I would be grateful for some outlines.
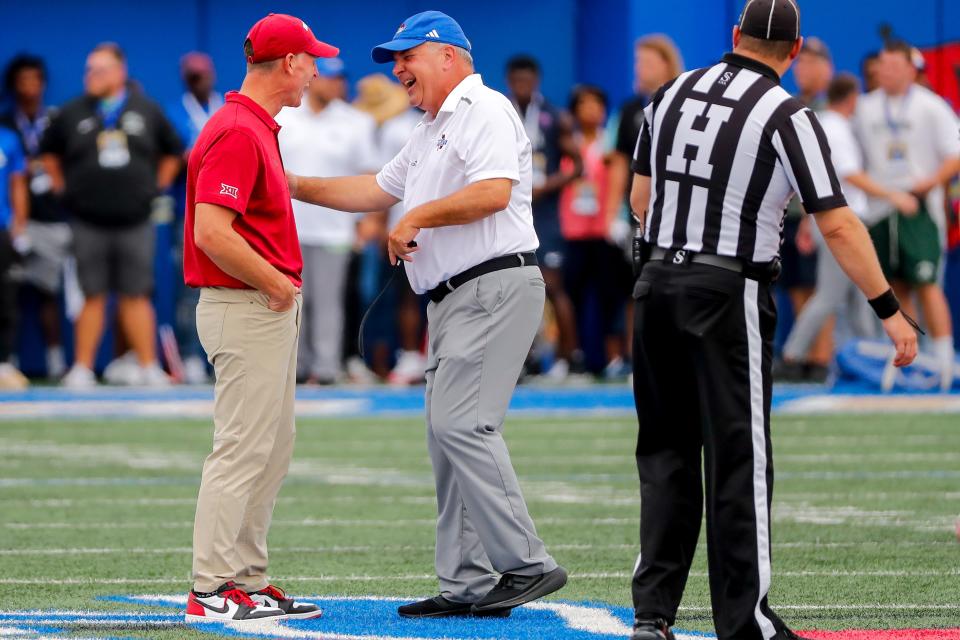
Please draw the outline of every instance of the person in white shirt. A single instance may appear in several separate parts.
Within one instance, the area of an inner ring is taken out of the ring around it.
[[[434,10],[408,17],[390,41],[373,49],[375,62],[394,62],[393,73],[407,89],[411,104],[427,112],[403,149],[375,177],[321,178],[287,177],[294,198],[338,209],[357,211],[384,209],[402,200],[406,211],[390,232],[388,246],[391,263],[401,259],[414,291],[428,294],[428,356],[425,397],[428,447],[434,471],[438,504],[436,567],[441,595],[399,607],[400,616],[509,615],[511,609],[560,589],[566,582],[566,573],[547,552],[529,514],[502,435],[506,411],[523,364],[541,320],[545,298],[544,283],[534,253],[538,245],[531,214],[532,172],[531,145],[518,115],[506,97],[484,86],[480,76],[474,73],[469,41],[453,18]]]
[[[425,320],[421,298],[408,286],[403,288],[399,296],[397,312],[400,351],[395,365],[387,379],[390,384],[401,386],[423,382],[426,365],[426,357],[422,349],[424,334]],[[386,121],[381,128],[380,147],[386,164],[401,151],[422,117],[422,112],[408,108],[402,113]],[[399,203],[389,209],[387,223],[389,228],[393,228],[404,213],[403,203]]]
[[[356,233],[356,219],[354,215],[294,200],[293,206],[304,262],[304,335],[299,344],[298,365],[299,377],[313,383],[328,384],[336,382],[342,375],[342,347],[344,340],[344,302],[348,268]],[[337,58],[322,58],[317,60],[318,76],[310,83],[305,99],[300,107],[283,109],[276,118],[280,125],[279,144],[285,167],[289,172],[331,176],[339,176],[375,172],[380,165],[375,144],[376,121],[339,98],[343,63]]]
[[[941,284],[946,222],[943,185],[960,170],[960,128],[956,117],[946,102],[930,90],[916,84],[917,70],[912,60],[912,48],[905,43],[892,41],[881,51],[877,77],[880,87],[860,100],[855,119],[857,133],[865,154],[867,170],[872,178],[887,188],[909,191],[919,198],[921,207],[915,212],[897,210],[884,201],[873,200],[870,211],[882,217],[870,230],[886,275],[891,280],[897,296],[909,306],[911,292],[915,292],[932,338],[933,348],[941,367],[941,388],[945,390],[952,386],[954,353],[950,312]]]
[[[805,374],[799,370],[806,355],[824,323],[833,315],[846,311],[848,321],[855,335],[864,336],[874,334],[874,325],[869,311],[865,314],[855,305],[864,300],[856,286],[846,276],[830,251],[825,249],[825,242],[814,224],[802,224],[796,243],[802,248],[816,243],[818,247],[817,256],[817,283],[815,293],[798,316],[783,349],[783,363],[779,371],[781,379],[806,379]],[[848,205],[866,224],[870,226],[868,195],[885,201],[889,207],[912,214],[918,210],[918,200],[908,192],[888,189],[874,181],[864,170],[862,155],[850,121],[856,110],[859,93],[859,81],[850,73],[840,73],[830,84],[826,92],[827,108],[817,114],[830,145],[830,157],[842,186]]]
[[[406,91],[400,84],[377,72],[358,81],[358,96],[353,104],[371,115],[379,122],[378,147],[381,157],[381,166],[385,165],[400,152],[421,120],[422,112],[410,106]],[[424,308],[419,296],[408,286],[401,286],[397,294],[396,307],[396,319],[399,348],[395,365],[388,375],[387,380],[390,384],[404,386],[423,382],[426,365],[426,357],[422,350],[424,335]],[[404,213],[402,204],[396,204],[382,217],[385,228],[392,228]]]

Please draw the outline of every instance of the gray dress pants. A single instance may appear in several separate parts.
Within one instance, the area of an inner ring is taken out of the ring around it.
[[[344,324],[344,304],[347,273],[351,255],[348,248],[302,245],[302,252],[304,265],[302,290],[304,303],[303,334],[299,344],[299,370],[304,375],[332,381],[338,378],[342,370],[341,366]]]
[[[838,321],[843,319],[844,312],[853,337],[872,337],[875,333],[875,323],[865,299],[856,286],[846,275],[815,228],[814,232],[818,244],[816,289],[814,294],[797,317],[781,353],[785,359],[793,361],[803,361],[825,322],[830,316],[836,314]]]
[[[544,282],[538,267],[518,267],[493,272],[465,283],[438,303],[431,302],[427,309],[429,341],[425,399],[428,447],[435,477],[438,507],[436,542],[436,568],[442,596],[456,602],[475,602],[494,586],[500,573],[535,575],[554,570],[558,565],[545,549],[527,509],[502,433],[504,418],[526,356],[541,321],[545,297]]]

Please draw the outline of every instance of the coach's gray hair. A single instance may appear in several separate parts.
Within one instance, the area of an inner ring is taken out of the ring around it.
[[[464,60],[472,70],[474,66],[473,58],[470,52],[462,47],[454,46],[454,48],[460,58]]]
[[[474,68],[474,62],[471,53],[467,50],[461,47],[455,45],[451,45],[439,42],[430,42],[434,49],[450,46],[454,49],[458,57],[465,61],[471,70],[471,72]]]

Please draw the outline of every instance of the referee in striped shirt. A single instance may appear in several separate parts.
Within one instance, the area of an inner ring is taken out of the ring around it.
[[[770,286],[778,274],[782,219],[787,201],[796,192],[845,272],[869,299],[896,349],[895,365],[907,366],[916,356],[917,336],[883,275],[866,229],[847,206],[829,157],[829,146],[815,115],[778,84],[801,48],[799,9],[793,0],[749,0],[732,32],[734,49],[716,65],[687,72],[660,88],[647,107],[635,154],[631,203],[643,231],[637,250],[643,265],[635,285],[634,386],[639,423],[636,455],[641,487],[641,549],[631,586],[636,616],[632,640],[668,640],[696,548],[705,502],[708,561],[714,623],[720,640],[790,640],[797,637],[769,607],[766,596],[770,587],[770,509],[773,480],[770,434],[771,365],[776,314]]]

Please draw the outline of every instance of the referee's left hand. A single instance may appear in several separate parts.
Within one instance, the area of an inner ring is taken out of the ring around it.
[[[398,222],[389,235],[387,244],[390,264],[395,265],[398,259],[403,261],[412,262],[411,254],[419,249],[413,241],[421,229],[410,224],[404,215]]]
[[[899,311],[892,316],[882,321],[884,329],[896,349],[896,354],[893,363],[896,367],[902,367],[910,365],[917,355],[918,343],[917,332],[907,321],[902,312]]]

